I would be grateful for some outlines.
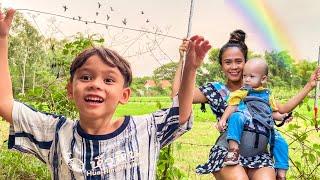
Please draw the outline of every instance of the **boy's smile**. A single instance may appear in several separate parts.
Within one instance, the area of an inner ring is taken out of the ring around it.
[[[95,95],[89,95],[85,97],[84,98],[85,102],[89,103],[87,104],[95,105],[100,104],[104,102],[104,99],[102,97]]]
[[[119,102],[120,103],[126,103],[130,95],[129,88],[124,87],[124,79],[121,73],[118,68],[109,66],[98,56],[95,55],[88,58],[88,59],[80,68],[76,70],[75,75],[72,81],[68,86],[68,93],[70,98],[74,100],[76,105],[79,110],[80,114],[80,119],[85,119],[90,121],[100,119],[106,119],[110,120]]]

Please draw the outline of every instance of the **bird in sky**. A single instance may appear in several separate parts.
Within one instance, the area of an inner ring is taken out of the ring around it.
[[[144,14],[144,11],[141,11],[141,14]]]
[[[125,17],[122,21],[125,26],[127,23],[127,19]]]
[[[110,18],[110,17],[107,13],[107,22]]]
[[[99,12],[96,12],[96,16],[100,15],[99,14]]]
[[[80,21],[81,20],[81,16],[78,16],[78,20]]]
[[[68,8],[65,4],[63,7],[64,11],[65,12],[66,12]]]
[[[146,21],[146,23],[149,23],[150,22],[148,18]]]
[[[111,6],[110,9],[111,11],[115,11],[114,10]]]
[[[102,6],[100,2],[98,2],[98,8],[102,8],[100,7]]]

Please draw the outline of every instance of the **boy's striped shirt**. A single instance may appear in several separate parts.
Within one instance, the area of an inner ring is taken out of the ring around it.
[[[84,132],[77,121],[68,120],[63,116],[39,112],[19,102],[14,102],[13,113],[13,125],[10,129],[9,147],[24,152],[34,154],[37,158],[46,163],[51,170],[52,175],[52,179],[151,179],[155,179],[156,167],[157,160],[160,148],[170,143],[175,139],[187,131],[191,129],[193,119],[192,115],[185,124],[179,126],[179,109],[176,97],[172,107],[168,109],[164,109],[148,115],[140,116],[126,116],[122,125],[112,133],[104,135],[91,135]]]

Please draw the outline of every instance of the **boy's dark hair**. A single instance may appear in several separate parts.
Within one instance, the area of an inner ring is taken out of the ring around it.
[[[70,79],[72,82],[75,73],[77,69],[78,69],[92,56],[96,55],[100,57],[103,61],[103,62],[112,67],[114,67],[118,68],[124,79],[124,85],[125,87],[129,87],[132,81],[132,73],[130,65],[125,59],[116,52],[107,48],[103,47],[92,47],[94,48],[87,49],[80,53],[73,61],[70,67]]]
[[[230,34],[230,38],[229,40],[226,44],[222,46],[219,52],[219,60],[220,66],[222,63],[222,56],[225,51],[230,47],[238,47],[241,51],[245,59],[245,63],[247,61],[247,57],[248,51],[247,45],[245,43],[246,33],[243,31],[239,29],[234,31]]]

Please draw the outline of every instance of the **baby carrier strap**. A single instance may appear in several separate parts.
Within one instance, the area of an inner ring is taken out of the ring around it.
[[[274,127],[274,123],[272,117],[272,112],[269,103],[264,99],[259,97],[253,96],[247,96],[244,100],[245,103],[254,121],[256,121],[260,123],[268,129],[272,129]]]
[[[274,133],[274,122],[272,116],[272,110],[271,110],[269,102],[262,98],[254,96],[247,96],[244,100],[245,103],[248,109],[248,110],[252,117],[252,121],[254,126],[255,131],[255,137],[254,148],[258,148],[260,138],[259,127],[261,125],[266,128],[269,132],[270,136],[270,151],[271,155],[272,155],[274,144],[274,138],[275,140]]]

